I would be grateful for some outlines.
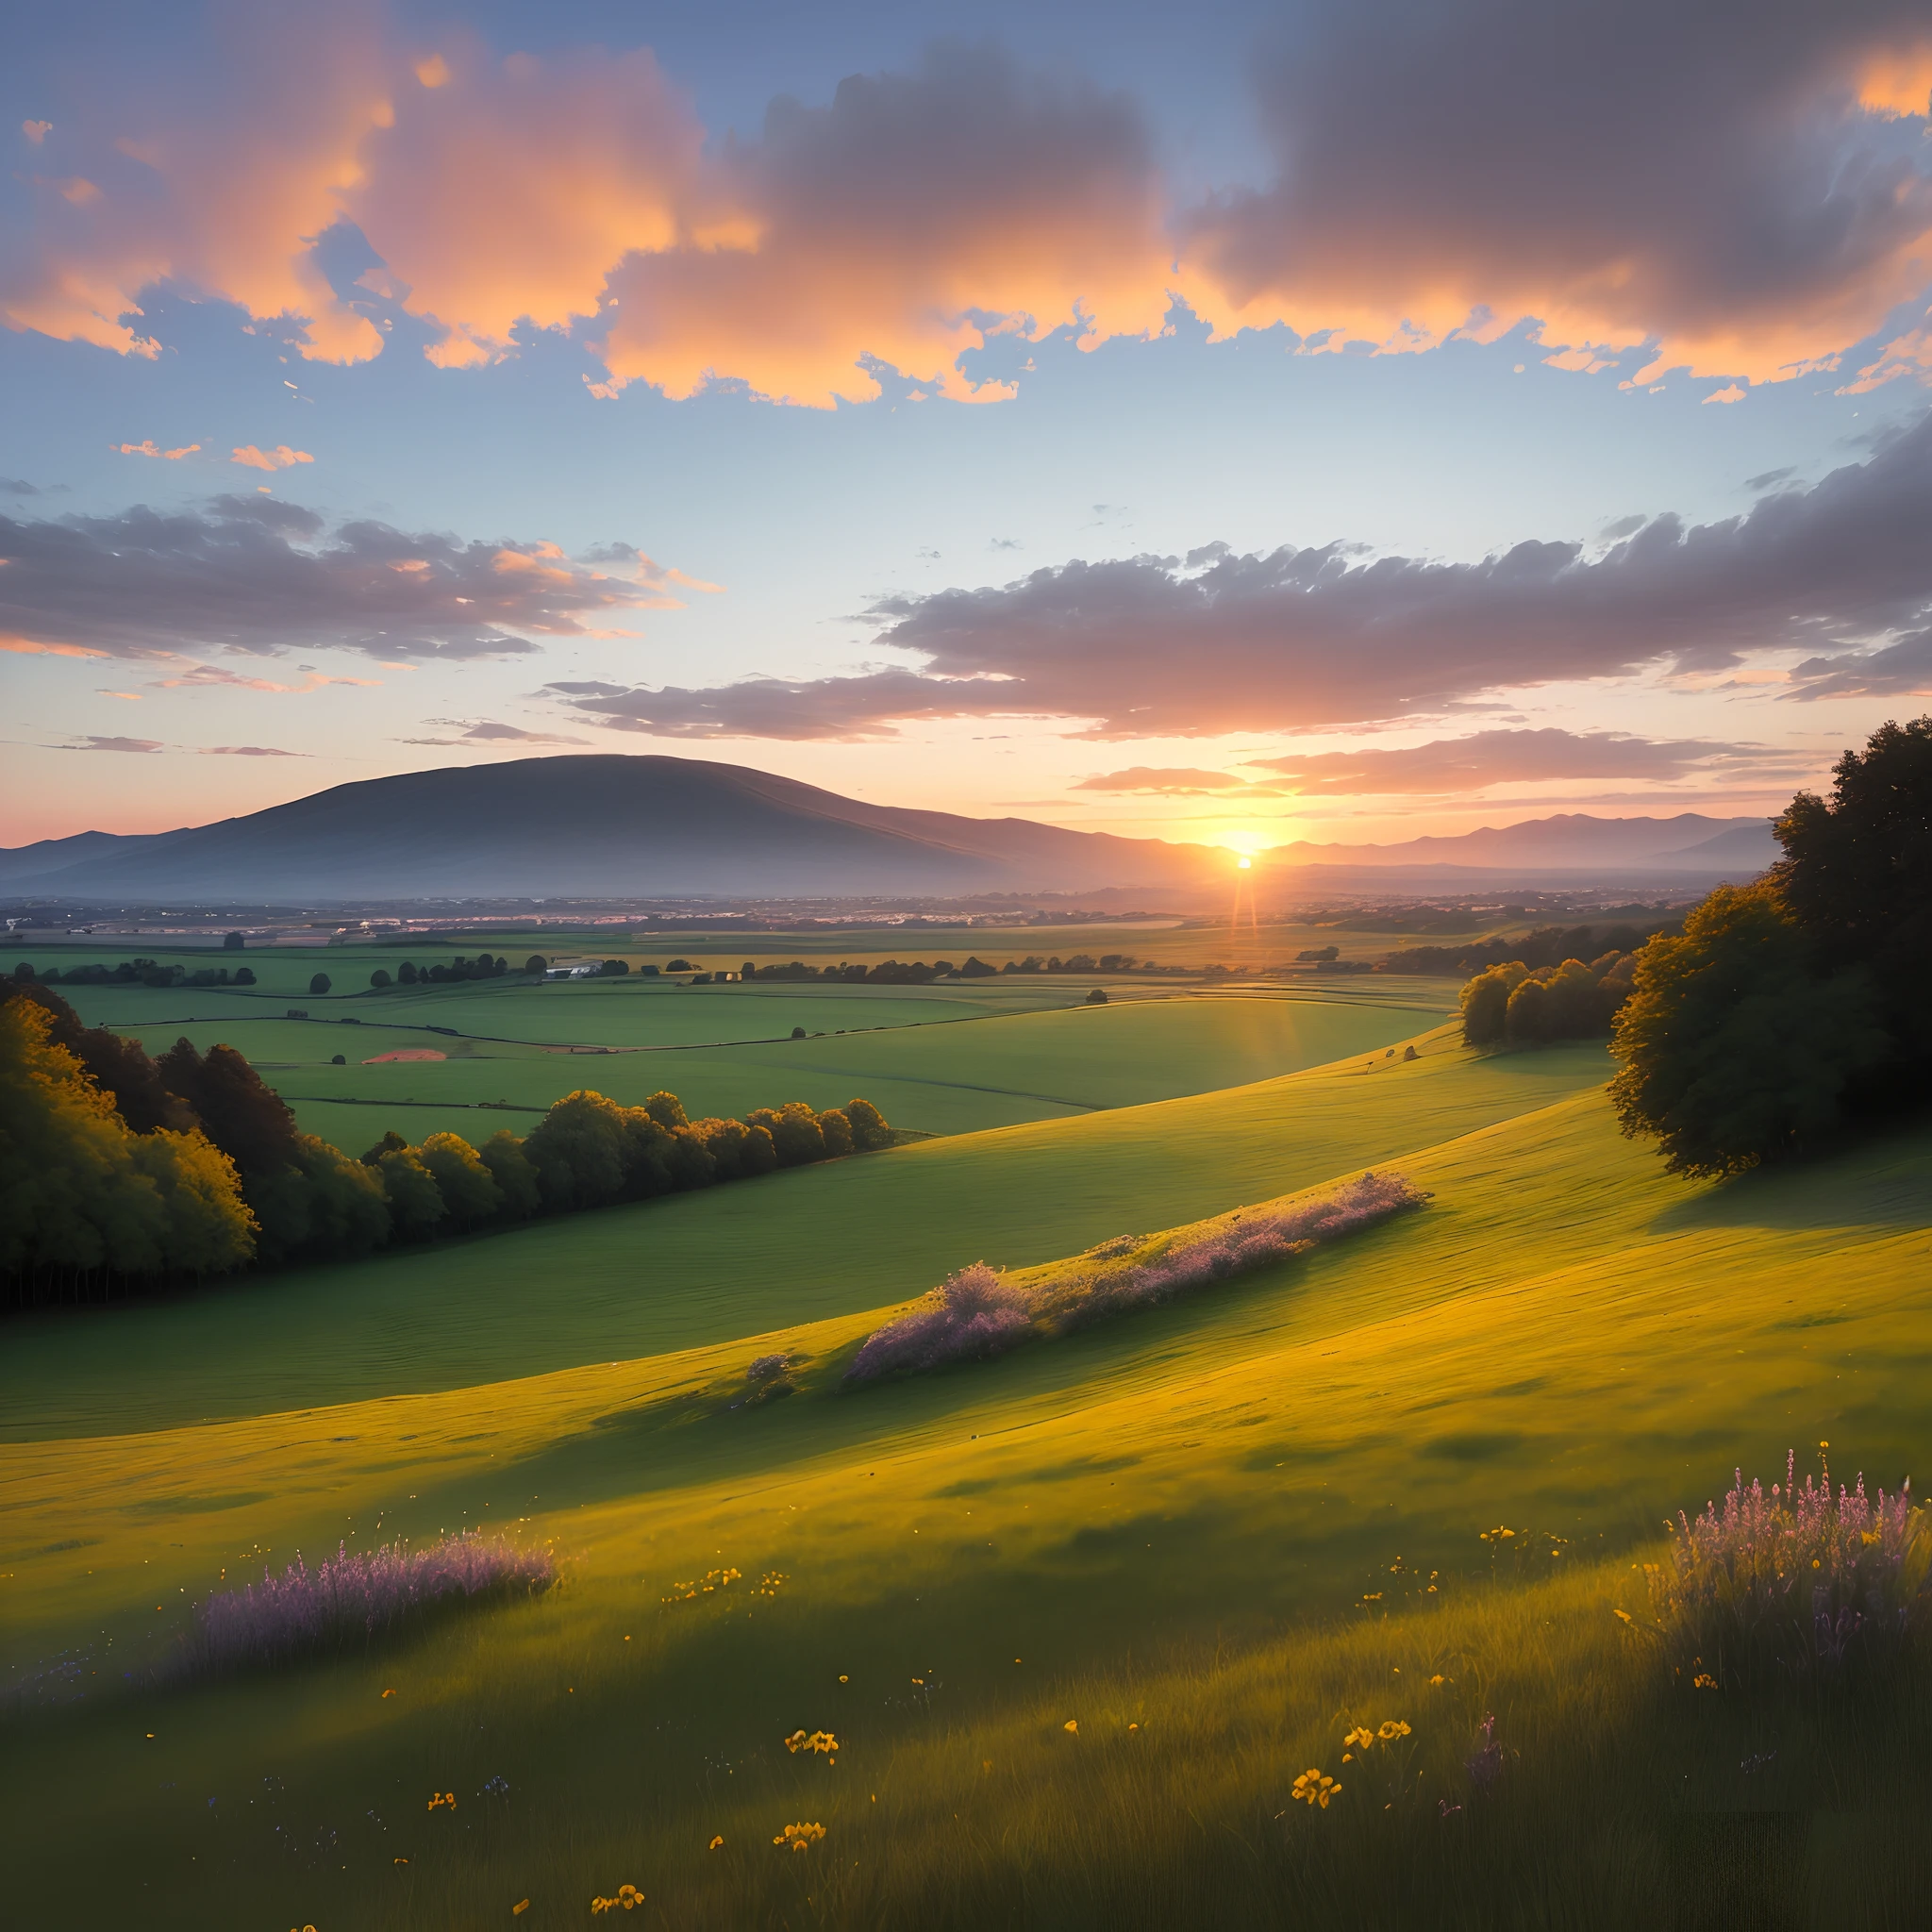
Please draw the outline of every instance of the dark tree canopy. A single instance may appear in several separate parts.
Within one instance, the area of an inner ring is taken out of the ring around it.
[[[1880,1019],[1902,1049],[1895,1074],[1909,1082],[1932,1060],[1932,1004],[1924,996],[1928,962],[1932,962],[1932,715],[1901,725],[1890,721],[1874,733],[1863,752],[1848,750],[1838,762],[1830,799],[1801,791],[1774,828],[1785,856],[1771,874],[1786,908],[1817,944],[1824,965],[1865,965],[1872,975]]]

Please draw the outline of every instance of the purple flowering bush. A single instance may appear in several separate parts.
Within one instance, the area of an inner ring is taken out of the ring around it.
[[[937,1297],[869,1337],[845,1374],[847,1381],[869,1381],[890,1374],[924,1372],[950,1362],[984,1358],[1017,1344],[1032,1329],[1028,1296],[1005,1283],[998,1273],[981,1260],[954,1273],[936,1292]]]
[[[1874,1661],[1895,1653],[1924,1625],[1932,1607],[1932,1537],[1905,1483],[1897,1492],[1868,1497],[1863,1477],[1834,1491],[1827,1465],[1821,1479],[1795,1484],[1795,1455],[1790,1455],[1786,1481],[1766,1492],[1757,1479],[1747,1488],[1737,1471],[1732,1490],[1693,1520],[1680,1510],[1667,1563],[1646,1566],[1652,1607],[1670,1650],[1714,1684],[1835,1673],[1855,1657]]]
[[[506,1540],[465,1532],[412,1551],[398,1543],[352,1557],[344,1547],[311,1570],[299,1554],[279,1578],[265,1570],[262,1582],[211,1597],[197,1607],[192,1660],[206,1670],[219,1670],[275,1662],[298,1654],[368,1644],[435,1610],[518,1592],[538,1593],[555,1580],[552,1559],[547,1549],[520,1549]]]
[[[1244,1209],[1163,1236],[1119,1236],[1071,1260],[1030,1273],[1025,1284],[1002,1275],[983,1261],[958,1271],[921,1305],[870,1336],[844,1374],[848,1383],[865,1383],[894,1373],[918,1373],[1002,1352],[1035,1335],[1064,1334],[1095,1319],[1159,1302],[1296,1254],[1422,1204],[1428,1197],[1401,1175],[1367,1174],[1324,1195]]]

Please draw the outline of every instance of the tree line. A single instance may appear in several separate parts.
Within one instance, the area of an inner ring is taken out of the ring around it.
[[[359,1257],[388,1245],[709,1186],[891,1144],[894,1134],[878,1110],[863,1099],[820,1112],[798,1101],[737,1119],[690,1119],[676,1096],[660,1091],[637,1108],[582,1090],[558,1100],[525,1138],[500,1129],[477,1147],[455,1133],[431,1133],[417,1146],[391,1132],[358,1160],[297,1126],[291,1112],[242,1054],[221,1043],[200,1052],[185,1038],[155,1058],[134,1041],[83,1024],[69,1005],[41,983],[0,979],[0,1268],[12,1302],[152,1291],[172,1282],[264,1265]]]
[[[1654,933],[1678,930],[1682,922],[1677,916],[1660,917],[1649,923],[1599,925],[1585,924],[1567,928],[1552,925],[1536,928],[1520,939],[1480,941],[1458,946],[1424,946],[1393,950],[1383,963],[1388,972],[1434,974],[1474,974],[1494,966],[1519,963],[1528,970],[1560,966],[1573,959],[1592,959],[1606,955],[1636,952]]]
[[[1620,1012],[1612,1049],[1621,1062],[1610,1094],[1625,1132],[1657,1140],[1671,1172],[1714,1177],[1827,1144],[1849,1125],[1882,1121],[1924,1107],[1932,1067],[1932,1000],[1926,996],[1926,961],[1932,958],[1932,715],[1901,725],[1890,721],[1836,764],[1830,798],[1800,791],[1774,827],[1783,857],[1755,885],[1716,890],[1687,917],[1681,936],[1655,938],[1638,957],[1632,992]]]
[[[39,973],[31,963],[24,962],[14,969],[15,979],[44,984],[141,986],[158,989],[176,987],[204,988],[256,985],[255,972],[245,966],[230,972],[227,968],[197,969],[192,973],[178,964],[163,965],[150,958],[137,958],[110,967],[97,962],[61,969],[54,967]]]
[[[1573,957],[1559,965],[1532,968],[1520,959],[1491,966],[1469,981],[1462,990],[1460,1008],[1464,1042],[1477,1046],[1524,1046],[1568,1040],[1609,1039],[1619,1010],[1631,992],[1636,954],[1610,950],[1588,964]]]

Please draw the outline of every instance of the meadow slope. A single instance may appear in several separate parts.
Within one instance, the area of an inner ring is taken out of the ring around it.
[[[148,1309],[20,1325],[4,1368],[5,1653],[13,1674],[78,1643],[79,1703],[23,1698],[5,1814],[51,1871],[108,1836],[156,1924],[192,1924],[208,1879],[264,1924],[463,1925],[533,1897],[529,1924],[562,1924],[625,1877],[675,1905],[668,1923],[891,1923],[911,1893],[815,1907],[810,1881],[760,1877],[750,1832],[814,1816],[870,1866],[894,1857],[883,1816],[943,1866],[943,1812],[988,1763],[1048,1777],[1059,1711],[1120,1737],[1136,1694],[1171,1723],[1202,1665],[1354,1608],[1369,1675],[1428,1654],[1415,1616],[1471,1617],[1492,1586],[1483,1527],[1515,1525],[1506,1581],[1579,1572],[1552,1600],[1550,1652],[1584,1657],[1610,1624],[1592,1569],[1641,1544],[1664,1511],[1823,1438],[1891,1484],[1924,1443],[1932,1243],[1923,1205],[1932,1134],[1874,1141],[1810,1167],[1712,1188],[1671,1181],[1610,1120],[1601,1048],[1478,1058],[1438,1031],[1414,1063],[1365,1057],[1234,1090],[923,1144],[761,1182]],[[1170,1307],[958,1371],[848,1394],[837,1371],[884,1314],[966,1259],[1023,1264],[1387,1165],[1432,1192],[1423,1211]],[[554,1540],[569,1578],[562,1593],[429,1637],[405,1653],[194,1691],[100,1690],[182,1624],[188,1603],[252,1561],[467,1523]],[[1045,1890],[1000,1895],[1002,1923],[1078,1923],[1005,1783],[967,1825],[973,1871],[1035,1870]],[[1334,1657],[1297,1688],[1293,1642],[1266,1778],[1292,1760]],[[782,1346],[802,1357],[791,1400],[734,1409],[751,1357]],[[835,1773],[790,1760],[778,1741],[795,1726],[835,1725],[846,1747]],[[728,1565],[741,1580],[691,1602],[672,1586]],[[425,1824],[422,1790],[458,1790],[468,1810]]]

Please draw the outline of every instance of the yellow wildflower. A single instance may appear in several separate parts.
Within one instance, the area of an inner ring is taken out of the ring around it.
[[[1063,1728],[1069,1734],[1077,1735],[1078,1729],[1077,1720],[1069,1720],[1064,1724]]]
[[[794,1852],[805,1852],[812,1842],[824,1839],[825,1832],[822,1823],[795,1823],[785,1826],[772,1841],[775,1846],[787,1846]]]
[[[1291,1788],[1291,1796],[1294,1800],[1325,1809],[1335,1796],[1339,1795],[1342,1788],[1339,1783],[1317,1769],[1311,1768],[1296,1777]]]
[[[521,1916],[530,1908],[530,1901],[527,1897],[512,1907],[512,1916]]]
[[[1351,1748],[1358,1746],[1365,1749],[1374,1744],[1375,1740],[1374,1734],[1365,1727],[1359,1726],[1348,1732],[1343,1740],[1344,1745]]]
[[[1387,1742],[1410,1735],[1411,1728],[1405,1721],[1390,1720],[1383,1723],[1378,1728],[1377,1736],[1382,1741]]]
[[[714,1851],[724,1846],[724,1841],[722,1835],[715,1835],[708,1843],[708,1850]]]

